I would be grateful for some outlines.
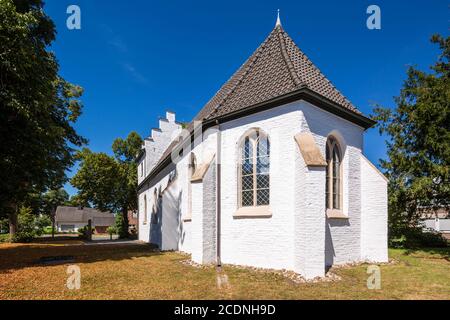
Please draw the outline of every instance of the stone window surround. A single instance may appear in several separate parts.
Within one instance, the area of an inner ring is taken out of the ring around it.
[[[339,176],[339,187],[340,191],[339,196],[339,209],[333,208],[333,194],[332,190],[333,186],[333,181],[332,166],[328,164],[328,160],[326,159],[327,166],[326,169],[329,174],[329,180],[328,184],[331,189],[331,192],[329,192],[329,198],[328,202],[331,207],[327,207],[325,214],[328,219],[349,219],[349,215],[345,213],[343,209],[344,205],[344,196],[343,198],[344,190],[344,155],[341,143],[339,138],[334,135],[329,135],[327,139],[325,147],[329,150],[331,158],[332,157],[333,147],[336,146],[338,147],[340,157]]]
[[[147,197],[145,193],[144,196],[144,216],[143,225],[146,225],[147,224],[148,214],[148,210]]]
[[[330,168],[327,162],[323,156],[314,140],[314,138],[310,132],[302,132],[294,136],[294,139],[301,153],[306,165],[309,167],[325,167],[328,171]],[[340,149],[341,154],[340,177],[340,186],[341,190],[340,197],[340,205],[341,209],[326,208],[325,212],[327,219],[349,219],[348,215],[344,213],[342,209],[343,205],[343,162],[342,149],[340,144],[338,138],[332,135],[327,139],[326,148],[328,148],[330,137],[335,141]]]
[[[257,205],[245,207],[242,206],[242,189],[241,168],[241,164],[242,150],[245,139],[253,134],[257,131],[259,135],[265,137],[270,142],[269,135],[262,129],[258,127],[254,127],[249,129],[242,135],[237,144],[237,155],[238,159],[237,166],[237,187],[237,200],[238,198],[237,208],[236,212],[233,214],[233,218],[268,218],[272,217],[272,211],[270,205],[266,205],[258,206]],[[269,193],[270,191],[270,182],[269,184]],[[269,172],[269,178],[270,176],[270,170]]]
[[[183,219],[184,222],[191,222],[192,220],[192,200],[193,202],[192,195],[192,182],[191,180],[195,173],[197,169],[197,160],[194,152],[191,152],[190,159],[188,166],[188,209],[187,213]]]

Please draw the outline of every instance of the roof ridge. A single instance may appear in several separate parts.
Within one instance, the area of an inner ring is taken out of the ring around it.
[[[282,29],[281,25],[276,27],[278,31],[278,37],[282,56],[285,62],[296,87],[297,87],[301,86],[302,82],[298,75],[288,54],[286,48],[286,44],[283,35],[284,30]]]
[[[221,105],[227,100],[249,73],[252,68],[255,64],[256,62],[259,58],[263,50],[267,44],[268,40],[271,36],[268,36],[255,52],[251,55],[252,60],[249,64],[245,69],[243,73],[236,82],[233,86],[221,100],[214,108],[214,109],[207,117],[209,118],[215,114],[218,110]],[[246,60],[242,66],[244,66],[247,62]]]

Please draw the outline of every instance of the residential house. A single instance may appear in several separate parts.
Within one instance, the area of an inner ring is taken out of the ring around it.
[[[56,228],[58,232],[77,232],[81,228],[88,225],[88,221],[91,220],[91,224],[96,233],[106,233],[107,228],[115,224],[115,218],[113,214],[109,212],[102,212],[95,209],[83,207],[75,207],[59,206],[56,211],[56,215],[55,220]]]

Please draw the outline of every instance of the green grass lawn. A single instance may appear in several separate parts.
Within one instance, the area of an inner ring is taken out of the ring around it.
[[[176,253],[161,253],[141,244],[125,245],[105,245],[95,246],[77,245],[77,241],[71,241],[76,245],[66,246],[62,243],[18,245],[14,244],[0,244],[0,299],[450,299],[450,249],[444,249],[409,251],[397,249],[390,251],[390,258],[397,262],[381,266],[381,290],[368,290],[367,285],[367,265],[337,268],[332,271],[343,279],[333,282],[305,283],[298,284],[280,274],[225,266],[222,272],[228,276],[228,286],[218,289],[217,282],[218,273],[214,267],[198,268],[181,263],[189,257]],[[68,264],[44,265],[37,263],[38,259],[50,256],[72,256],[81,270],[81,290],[69,290],[66,286]]]

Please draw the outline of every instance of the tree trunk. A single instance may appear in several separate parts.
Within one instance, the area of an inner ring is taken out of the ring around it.
[[[56,210],[54,209],[52,209],[51,219],[52,225],[52,239],[54,239],[55,235],[55,220]]]
[[[126,205],[122,210],[122,222],[121,226],[122,232],[120,232],[122,238],[129,238],[129,230],[128,211]]]
[[[12,205],[12,209],[9,215],[9,230],[10,238],[11,240],[18,230],[18,221],[17,217],[18,215],[17,211],[17,207],[16,205]]]

